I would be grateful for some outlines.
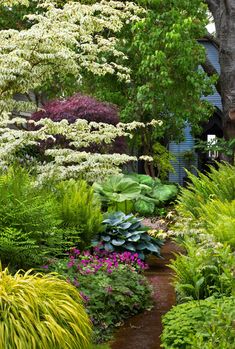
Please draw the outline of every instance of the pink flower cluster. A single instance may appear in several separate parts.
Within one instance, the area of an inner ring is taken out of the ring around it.
[[[111,253],[95,247],[93,255],[90,251],[85,251],[81,253],[78,249],[73,248],[70,252],[69,257],[69,261],[67,265],[68,268],[73,268],[82,275],[93,274],[97,273],[100,270],[105,271],[108,273],[112,273],[116,269],[122,266],[127,266],[133,271],[137,271],[146,270],[149,266],[139,258],[137,253],[126,252],[120,253],[113,252]]]

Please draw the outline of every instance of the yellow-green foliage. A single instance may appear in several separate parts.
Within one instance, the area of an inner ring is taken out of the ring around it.
[[[186,188],[183,188],[180,197],[178,201],[178,211],[185,216],[192,216],[198,218],[199,216],[198,208],[202,207],[204,205],[211,199],[215,199],[231,201],[235,199],[235,167],[225,163],[217,165],[219,166],[218,170],[213,167],[210,167],[210,172],[206,174],[199,173],[198,177],[188,172],[188,176],[192,183]]]
[[[231,202],[228,201],[212,200],[198,209],[199,214],[202,222],[204,222],[207,232],[214,235],[217,241],[224,242],[228,242],[231,246],[235,247],[235,199]]]
[[[90,323],[82,303],[81,297],[75,288],[71,285],[52,274],[43,275],[39,274],[32,275],[30,271],[23,274],[19,272],[13,276],[6,270],[0,270],[0,349],[87,349],[90,345],[89,340],[91,332]]]
[[[93,236],[97,234],[100,231],[102,219],[101,208],[100,202],[94,196],[93,188],[92,188],[83,180],[78,181],[72,180],[62,182],[58,185],[59,195],[59,205],[60,215],[63,222],[63,227],[68,227],[76,229],[80,232],[81,239],[85,244],[89,244]]]

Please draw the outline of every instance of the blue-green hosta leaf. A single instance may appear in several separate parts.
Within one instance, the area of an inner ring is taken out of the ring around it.
[[[150,242],[147,242],[146,244],[146,248],[152,252],[154,252],[159,253],[160,251],[159,247],[154,244]]]
[[[139,243],[136,247],[137,250],[142,250],[146,249],[146,243],[142,241],[142,242]]]
[[[108,235],[103,236],[105,235],[103,235],[101,236],[102,240],[107,242],[111,240],[111,237]]]
[[[128,242],[125,246],[126,249],[133,252],[136,252],[136,249],[133,244],[129,243]]]
[[[114,248],[112,244],[108,242],[104,244],[104,247],[106,251],[113,252],[114,250]]]
[[[132,237],[128,238],[128,241],[135,242],[136,242],[140,239],[140,235],[133,235]]]
[[[138,250],[138,257],[142,260],[146,259],[145,258],[145,256],[143,252],[139,252]]]
[[[143,234],[141,238],[143,239],[141,240],[147,241],[151,241],[151,237],[147,234]]]
[[[125,240],[121,239],[112,239],[112,241],[111,241],[114,246],[120,246],[124,244],[125,242]]]
[[[131,227],[132,225],[132,223],[130,222],[123,222],[125,223],[121,223],[119,226],[119,228],[123,229],[124,230],[125,230]]]

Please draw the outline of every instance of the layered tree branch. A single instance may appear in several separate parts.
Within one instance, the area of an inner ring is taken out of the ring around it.
[[[207,31],[206,35],[203,37],[205,38],[211,42],[218,48],[220,47],[220,40],[216,37]]]

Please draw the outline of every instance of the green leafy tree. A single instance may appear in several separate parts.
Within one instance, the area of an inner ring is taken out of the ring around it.
[[[206,101],[201,99],[201,95],[209,95],[212,91],[212,86],[216,79],[216,74],[209,77],[202,69],[198,69],[199,65],[206,60],[205,50],[196,40],[205,34],[205,27],[208,21],[206,6],[201,0],[195,0],[192,4],[184,0],[171,0],[166,3],[164,0],[153,1],[138,0],[138,4],[146,7],[146,14],[144,19],[132,25],[127,24],[120,35],[119,43],[129,59],[128,63],[131,70],[131,80],[127,89],[123,83],[116,80],[115,83],[108,78],[98,78],[98,93],[91,88],[93,81],[87,80],[86,88],[102,98],[119,104],[123,121],[128,122],[135,120],[147,122],[156,116],[164,122],[160,133],[153,129],[147,129],[136,136],[133,142],[133,148],[138,147],[144,149],[145,154],[153,155],[157,138],[165,146],[169,140],[181,140],[182,132],[186,121],[190,122],[195,133],[200,130],[200,122],[209,118],[214,108]],[[145,163],[146,173],[153,175],[152,165]]]

